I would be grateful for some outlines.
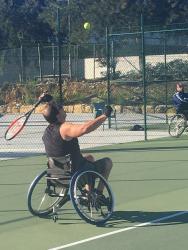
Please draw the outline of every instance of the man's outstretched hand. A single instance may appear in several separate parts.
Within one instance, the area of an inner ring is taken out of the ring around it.
[[[110,105],[106,105],[104,109],[104,114],[108,117],[110,117],[113,110],[111,106]]]

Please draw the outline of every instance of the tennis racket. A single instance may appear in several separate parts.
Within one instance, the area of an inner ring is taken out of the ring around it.
[[[6,140],[11,140],[17,136],[22,130],[26,124],[30,116],[35,109],[42,101],[42,99],[40,99],[34,106],[32,109],[23,115],[13,120],[8,127],[6,131],[4,136]]]

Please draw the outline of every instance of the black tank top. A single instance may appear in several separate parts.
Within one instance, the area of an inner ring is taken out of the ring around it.
[[[77,170],[82,162],[84,161],[84,159],[80,151],[80,149],[77,138],[73,138],[72,140],[68,141],[62,139],[59,129],[60,129],[60,125],[58,124],[51,124],[46,128],[42,138],[45,146],[46,153],[48,157],[61,157],[66,155],[69,154],[71,155],[73,171]]]

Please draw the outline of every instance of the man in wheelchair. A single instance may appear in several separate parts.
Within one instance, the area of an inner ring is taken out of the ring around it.
[[[62,106],[57,105],[52,96],[48,95],[43,97],[43,101],[47,103],[45,108],[43,112],[43,116],[49,124],[45,130],[42,138],[44,143],[47,156],[49,160],[48,165],[52,175],[56,175],[58,171],[62,171],[61,168],[61,163],[63,168],[69,164],[71,158],[71,169],[64,170],[63,175],[65,179],[62,184],[66,185],[66,181],[70,181],[70,176],[74,174],[76,171],[84,169],[91,168],[103,176],[107,180],[109,176],[112,167],[112,163],[111,159],[107,157],[96,161],[92,155],[83,156],[81,153],[78,141],[78,137],[84,135],[93,131],[103,124],[106,119],[111,115],[112,109],[109,105],[105,107],[104,113],[92,120],[84,122],[83,124],[73,124],[69,122],[66,122],[66,114]],[[101,195],[104,187],[103,184],[99,182],[96,192]],[[88,188],[86,184],[86,186],[86,191]]]
[[[180,83],[177,83],[176,86],[176,92],[173,96],[173,104],[176,110],[177,115],[178,114],[183,114],[187,120],[188,118],[188,93],[185,93],[184,90],[184,84]]]

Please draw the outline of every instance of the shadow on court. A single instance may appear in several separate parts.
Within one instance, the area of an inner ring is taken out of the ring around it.
[[[160,181],[166,181],[164,182],[169,181],[188,181],[188,178],[150,178],[146,179],[147,178],[143,179],[113,179],[110,181],[111,183],[115,182],[113,183],[118,182],[116,183],[123,182],[149,182],[158,181],[162,182]]]
[[[104,149],[99,147],[98,149],[94,149],[90,150],[91,149],[85,150],[83,150],[83,153],[95,153],[116,152],[122,152],[127,151],[131,152],[138,151],[160,151],[167,150],[165,151],[187,150],[188,148],[188,146],[166,146],[162,147],[160,146],[158,147],[139,147],[127,148],[129,147],[121,148],[112,148]]]
[[[40,152],[40,153],[29,151],[31,152],[24,152],[20,151],[19,153],[19,151],[13,152],[2,152],[4,151],[0,152],[0,158],[1,160],[6,159],[20,158],[24,157],[39,156],[43,153]]]
[[[139,223],[144,223],[159,219],[165,217],[172,216],[177,213],[182,211],[176,211],[156,212],[136,211],[115,211],[109,222],[105,225],[105,227],[118,228],[125,228],[127,223],[133,223],[133,225]],[[183,224],[188,223],[188,218],[187,214],[183,214],[185,215],[178,216],[171,218],[169,218],[160,222],[152,224],[148,226],[155,226],[170,225]]]
[[[22,216],[22,217],[9,220],[3,221],[5,222],[0,222],[0,224],[1,226],[14,223],[23,221],[28,220],[33,218],[33,216]],[[7,212],[8,211],[4,211],[2,212]],[[10,212],[9,210],[8,212]],[[0,211],[1,212],[3,211]]]
[[[28,220],[35,221],[36,219],[41,221],[42,222],[46,220],[47,221],[51,221],[53,224],[53,214],[52,214],[45,216],[41,216],[39,217],[31,215],[28,211],[28,209],[3,209],[5,210],[0,210],[0,217],[4,219],[5,218],[8,216],[16,216],[16,218],[5,220],[2,223],[0,220],[0,226],[4,226],[8,224],[13,224],[22,222]],[[63,226],[64,225],[69,225],[73,224],[74,225],[81,224],[85,224],[85,222],[78,217],[74,209],[72,208],[67,209],[59,210],[59,213],[58,224]],[[30,214],[26,216],[23,216],[25,214]],[[22,215],[21,217],[20,215],[21,213]]]

